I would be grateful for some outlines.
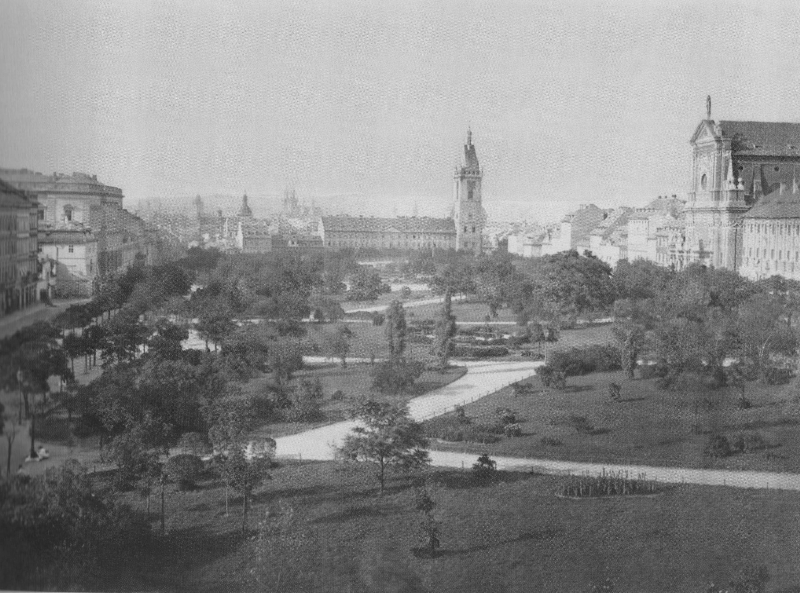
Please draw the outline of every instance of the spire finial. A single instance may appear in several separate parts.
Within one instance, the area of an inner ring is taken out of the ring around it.
[[[712,96],[708,95],[706,101],[707,119],[710,120],[711,118],[711,97]]]
[[[468,146],[472,144],[472,137],[471,126],[468,125],[467,140],[467,144]]]

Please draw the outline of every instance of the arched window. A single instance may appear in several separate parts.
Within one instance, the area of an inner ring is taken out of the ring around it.
[[[72,221],[73,213],[73,208],[71,205],[67,205],[65,206],[64,207],[64,214],[66,222],[70,222]]]
[[[707,175],[704,173],[701,178],[700,183],[701,189],[706,191],[707,187]]]

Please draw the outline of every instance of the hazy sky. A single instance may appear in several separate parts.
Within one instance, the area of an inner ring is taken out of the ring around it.
[[[484,171],[484,200],[491,211],[526,207],[546,218],[584,203],[640,205],[660,194],[686,193],[690,156],[689,139],[705,112],[705,97],[711,94],[715,119],[800,121],[800,2],[589,2],[307,1],[197,2],[1,0],[0,13],[0,166],[30,168],[46,173],[84,171],[122,188],[129,201],[155,196],[223,193],[278,194],[290,183],[301,197],[359,194],[374,208],[408,210],[415,199],[422,212],[447,206],[452,192],[452,173],[469,123]]]

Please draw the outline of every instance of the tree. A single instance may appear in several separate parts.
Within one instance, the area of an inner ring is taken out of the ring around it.
[[[756,367],[759,374],[763,377],[766,370],[769,366],[770,356],[773,352],[791,354],[796,346],[796,338],[794,332],[785,325],[781,320],[784,309],[778,297],[762,293],[754,295],[739,306],[737,324],[739,337],[741,341],[743,353]]]
[[[451,297],[450,292],[446,292],[439,318],[436,323],[434,334],[433,348],[434,354],[438,357],[441,368],[443,369],[447,367],[449,357],[450,353],[452,340],[457,333],[456,318],[452,313]]]
[[[7,447],[6,474],[7,479],[10,479],[11,475],[11,464],[12,448],[15,441],[18,429],[17,417],[14,414],[6,413],[2,402],[0,402],[0,434],[5,436]]]
[[[253,490],[269,477],[267,470],[269,466],[269,460],[262,458],[255,458],[248,460],[245,455],[243,449],[240,445],[232,450],[225,464],[226,470],[231,486],[243,496],[242,532],[246,533],[248,506]]]
[[[386,310],[386,323],[385,332],[388,342],[390,358],[397,358],[401,356],[405,350],[406,342],[406,326],[405,311],[401,302],[395,299]]]
[[[416,490],[415,505],[417,510],[424,514],[424,518],[420,526],[427,541],[428,551],[431,558],[435,557],[436,551],[440,546],[440,542],[439,538],[440,532],[440,524],[435,518],[433,513],[436,503],[427,487],[422,486]]]
[[[395,394],[404,392],[410,388],[421,375],[424,369],[424,363],[417,361],[409,361],[404,358],[397,358],[381,362],[373,368],[373,387],[377,389],[382,393],[390,393]]]
[[[375,300],[382,293],[382,283],[379,273],[372,267],[362,266],[351,276],[351,286],[349,296],[349,300]]]
[[[297,341],[291,340],[278,340],[269,351],[268,360],[268,365],[272,371],[275,383],[280,387],[284,386],[292,377],[293,373],[303,368],[303,362],[302,347]]]
[[[335,322],[344,317],[344,311],[338,300],[332,298],[327,296],[320,295],[311,299],[310,306],[312,313],[312,319],[320,323],[324,321]]]
[[[345,459],[370,462],[378,466],[378,478],[380,485],[380,496],[384,495],[386,471],[387,467],[398,467],[408,471],[429,464],[429,455],[424,449],[428,444],[422,425],[414,421],[409,417],[406,405],[366,400],[359,404],[351,415],[361,423],[347,435],[339,452]]]
[[[323,337],[325,349],[329,356],[341,359],[342,368],[346,368],[346,357],[350,349],[350,340],[353,334],[351,330],[345,324],[341,324],[332,332],[326,332]]]
[[[165,359],[176,360],[180,358],[182,354],[182,342],[188,338],[188,330],[184,327],[173,323],[164,319],[158,319],[155,325],[155,334],[151,336],[148,342],[148,346],[152,355],[159,358]]]
[[[633,379],[639,356],[645,342],[645,334],[643,328],[636,323],[623,321],[621,322],[616,322],[612,328],[612,332],[619,345],[621,357],[621,366],[628,379]]]

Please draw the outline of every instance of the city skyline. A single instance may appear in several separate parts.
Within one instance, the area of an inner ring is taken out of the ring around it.
[[[85,171],[124,191],[127,204],[154,197],[223,194],[277,195],[288,185],[332,212],[337,206],[331,196],[356,195],[372,202],[365,211],[427,209],[434,215],[450,208],[453,171],[469,125],[481,153],[487,210],[538,211],[543,221],[553,220],[584,203],[640,206],[663,194],[685,196],[689,182],[691,132],[705,115],[705,95],[712,95],[712,119],[800,121],[792,100],[800,72],[792,63],[800,38],[791,26],[800,12],[789,2],[701,3],[632,3],[500,4],[415,2],[380,6],[351,1],[310,5],[281,2],[238,4],[121,2],[112,8],[93,2],[48,5],[11,1],[0,6],[0,73],[9,83],[0,95],[0,167],[26,167],[43,173]]]

